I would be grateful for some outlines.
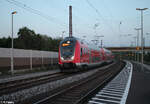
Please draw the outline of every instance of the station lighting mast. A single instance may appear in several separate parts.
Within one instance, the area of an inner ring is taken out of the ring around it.
[[[142,55],[141,59],[142,63],[142,71],[143,69],[143,42],[144,44],[143,39],[143,11],[149,9],[147,8],[141,8],[143,9],[139,8],[137,8],[135,9],[141,11],[141,51]]]
[[[135,29],[137,32],[137,48],[136,46],[137,54],[137,61],[140,62],[139,55],[139,30],[141,30],[141,28],[135,28]]]
[[[105,37],[102,35],[98,35],[94,37],[97,37],[95,38],[99,40],[100,37]],[[99,44],[101,44],[100,46],[102,49],[103,45],[103,40],[101,38],[101,43]]]
[[[14,72],[14,51],[13,53],[14,49],[13,51],[14,46],[13,37],[13,15],[17,13],[16,11],[15,11],[11,13],[12,17],[12,38],[11,36],[12,39],[11,44],[12,42],[11,47],[11,73],[13,76]]]

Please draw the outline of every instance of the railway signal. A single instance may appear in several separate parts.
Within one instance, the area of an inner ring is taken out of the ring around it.
[[[140,50],[140,47],[136,47],[136,50]]]

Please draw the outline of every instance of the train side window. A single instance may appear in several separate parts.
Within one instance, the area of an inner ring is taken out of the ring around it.
[[[84,48],[82,48],[82,55],[84,55]]]
[[[81,50],[80,56],[82,56],[83,52],[82,47]]]

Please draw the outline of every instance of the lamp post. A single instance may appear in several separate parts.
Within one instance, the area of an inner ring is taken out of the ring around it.
[[[102,35],[97,35],[95,36],[97,40],[98,38],[98,41],[100,37],[105,37]],[[102,47],[103,44],[103,40],[101,38],[101,49],[103,46]]]
[[[62,41],[64,37],[64,33],[67,31],[62,31]]]
[[[150,33],[146,33],[147,36],[150,36]],[[149,45],[150,45],[150,44],[149,43]]]
[[[99,25],[99,23],[95,23],[97,24],[94,24],[94,28],[92,29],[95,29],[95,34],[97,35],[96,29]]]
[[[143,11],[149,9],[147,8],[141,8],[143,9],[139,8],[137,8],[135,9],[141,11],[141,51],[142,55],[141,59],[142,63],[142,71],[143,69]]]
[[[121,35],[121,26],[122,22],[120,20],[119,27],[119,44],[121,48],[121,43],[120,39]]]
[[[136,57],[136,46],[137,48],[136,39],[138,37],[134,36],[133,39],[134,39],[135,47],[135,51],[132,53],[135,54],[134,57],[135,55],[135,61],[138,61],[136,60],[137,58]]]
[[[137,32],[137,48],[136,46],[137,52],[137,61],[141,62],[140,61],[139,56],[139,49],[138,51],[139,47],[139,30],[141,30],[141,28],[135,28],[135,29]]]
[[[120,40],[121,38],[122,37],[128,37],[134,35],[132,34],[123,34],[121,35],[120,36]]]
[[[122,38],[120,37],[128,37],[134,35],[129,33],[127,34],[121,34],[119,35],[120,39]],[[133,45],[132,44],[134,43],[131,42],[131,48]],[[131,54],[132,54],[132,50],[131,49],[129,52],[129,54],[131,50]],[[121,56],[121,51],[120,53],[120,58]],[[120,41],[121,44],[121,40]],[[129,46],[130,46],[130,45],[129,44]],[[121,46],[120,45],[120,47],[121,47]],[[129,59],[130,59],[130,58],[129,57]]]
[[[86,38],[86,35],[84,35],[83,38]]]
[[[13,76],[14,72],[14,53],[13,50],[14,52],[13,48],[14,46],[13,42],[14,44],[13,39],[13,15],[17,13],[16,11],[15,11],[11,13],[12,15],[12,38],[11,36],[12,40],[11,43],[12,41],[11,48],[11,73]]]
[[[135,29],[137,32],[137,47],[139,47],[139,30],[141,30],[141,28],[135,28]]]

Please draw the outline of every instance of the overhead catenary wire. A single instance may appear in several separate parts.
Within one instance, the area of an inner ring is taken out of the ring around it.
[[[112,31],[114,33],[115,35],[115,33],[112,27],[106,20],[105,18],[104,20],[104,18],[97,8],[90,2],[88,1],[90,0],[85,0],[90,7],[99,15],[99,17],[103,19],[103,23],[104,23],[108,24],[106,25],[109,26],[109,27]]]
[[[103,6],[104,4],[105,9],[107,9],[107,13],[108,11],[110,18],[111,16],[110,20],[111,18],[111,25],[112,23],[112,19],[114,19],[113,13],[111,11],[109,7],[105,2],[105,0],[101,0],[103,1]]]
[[[56,23],[60,25],[64,27],[64,26],[68,26],[64,23],[63,23],[57,19],[51,16],[45,14],[38,10],[34,9],[30,7],[25,4],[15,0],[4,0],[11,4],[15,5],[31,13],[41,16],[41,17],[46,19],[47,20],[51,22]],[[58,23],[58,22],[59,22],[60,23]]]
[[[74,12],[73,12],[73,17],[74,19],[79,20],[81,19],[82,20],[82,24],[80,24],[80,27],[83,24],[86,25],[87,28],[88,28],[89,31],[91,29],[92,30],[93,28],[94,32],[94,33],[96,28],[95,28],[95,25],[98,25],[96,27],[98,27],[100,25],[100,22],[99,21],[93,24],[89,24],[88,22],[90,21],[85,18],[83,19],[80,15],[76,15],[78,13],[78,10],[81,10],[78,7],[73,7],[75,9],[73,10]],[[81,36],[82,37],[83,34],[85,35],[85,34],[87,35],[87,34],[89,34],[89,32],[88,33],[84,33],[80,31],[80,29],[76,29],[79,28],[79,24],[74,23],[74,26],[73,27],[74,27],[74,33],[76,33],[76,34],[80,34]],[[76,9],[78,9],[77,11]],[[100,34],[102,34],[99,32]],[[94,26],[93,26],[94,25]],[[82,34],[82,35],[81,34]]]
[[[78,21],[79,23],[74,22],[73,28],[74,32],[74,34],[77,34],[75,35],[80,34],[80,35],[83,34],[85,35],[86,33],[86,35],[90,33],[89,32],[85,33],[87,32],[84,32],[81,30],[80,29],[86,26],[88,29],[88,30],[92,30],[93,28],[93,24],[94,24],[96,23],[91,24],[90,22],[89,24],[89,18],[88,20],[86,16],[86,18],[84,17],[85,18],[82,17],[83,13],[85,13],[84,11],[81,16],[81,14],[78,14],[81,9],[80,10],[79,6],[77,6],[73,5],[72,1],[69,1],[69,2],[65,0],[63,1],[66,2],[66,5],[72,5],[73,7],[73,15],[72,13],[73,17],[73,21]],[[87,15],[90,16],[90,14]],[[81,27],[82,24],[83,27]],[[82,22],[79,22],[80,21]]]

